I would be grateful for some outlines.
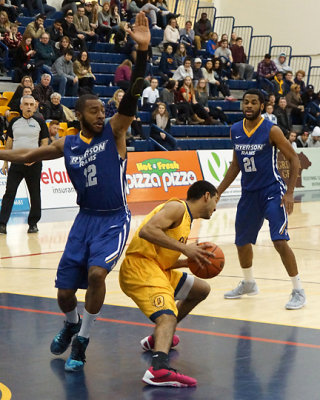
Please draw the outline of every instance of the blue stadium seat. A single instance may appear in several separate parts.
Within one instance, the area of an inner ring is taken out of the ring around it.
[[[106,97],[111,98],[116,90],[120,88],[117,86],[94,86],[94,93],[100,96],[101,97]]]
[[[230,89],[233,90],[247,90],[253,88],[257,88],[258,86],[257,81],[253,81],[237,80],[229,80],[228,83]]]
[[[89,57],[91,62],[102,63],[100,62],[111,63],[117,63],[118,65],[123,62],[122,61],[126,59],[128,57],[124,54],[116,53],[109,53],[93,52],[89,52]]]
[[[234,102],[222,100],[210,100],[209,102],[209,106],[216,107],[222,107],[220,108],[224,111],[241,111],[240,105],[240,101],[234,101]]]

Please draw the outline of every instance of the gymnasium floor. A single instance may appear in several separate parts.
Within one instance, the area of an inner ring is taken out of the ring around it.
[[[92,333],[84,373],[65,373],[63,364],[70,351],[59,357],[53,356],[49,350],[50,342],[62,325],[63,317],[55,301],[56,291],[53,285],[57,264],[63,250],[69,230],[77,210],[67,209],[44,211],[37,235],[26,235],[26,213],[12,214],[7,236],[0,236],[0,399],[29,400],[83,399],[156,400],[178,399],[191,400],[320,400],[319,362],[320,358],[320,317],[320,278],[318,270],[320,251],[320,201],[318,192],[309,192],[296,198],[295,210],[289,221],[290,242],[297,258],[308,301],[307,306],[295,312],[283,309],[291,291],[291,283],[269,239],[268,224],[263,225],[255,250],[254,270],[260,292],[257,296],[234,300],[223,300],[223,293],[234,287],[242,277],[233,243],[235,203],[219,202],[217,211],[210,221],[195,221],[189,240],[210,241],[220,244],[226,256],[226,265],[219,276],[209,281],[212,287],[209,297],[200,305],[179,326],[178,331],[181,341],[176,350],[170,353],[172,366],[198,380],[198,387],[184,389],[147,387],[140,380],[149,365],[151,355],[140,350],[139,340],[152,332],[152,324],[121,291],[118,284],[119,264],[107,279],[107,297],[99,319]],[[129,207],[133,210],[132,231],[137,228],[143,217],[155,204],[147,203]],[[80,290],[78,298],[84,300],[84,292]]]

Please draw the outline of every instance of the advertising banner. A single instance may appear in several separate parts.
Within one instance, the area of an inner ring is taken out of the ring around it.
[[[307,191],[314,190],[320,190],[320,148],[298,148],[297,151],[300,163],[299,173],[296,185],[295,192]],[[287,184],[289,177],[289,170],[290,164],[285,158],[282,153],[278,152],[278,169],[280,174]]]
[[[71,182],[66,170],[63,157],[55,160],[45,161],[43,163],[41,178],[41,189],[42,209],[69,207],[77,207],[76,200],[76,193]]]
[[[203,178],[211,183],[216,187],[220,184],[224,177],[232,161],[233,154],[233,150],[202,150],[198,152],[199,160],[203,176]],[[225,198],[231,196],[240,196],[241,192],[240,179],[241,181],[241,172],[227,190],[223,193],[222,197]]]
[[[28,211],[30,208],[25,182],[24,179],[19,186],[17,192],[12,210],[13,211]],[[0,208],[2,204],[2,199],[5,192],[7,179],[7,176],[3,174],[1,168],[2,170],[3,163],[4,162],[0,161]]]
[[[128,157],[127,176],[128,189],[127,194],[128,202],[151,201],[163,201],[174,197],[185,198],[188,187],[197,180],[203,179],[196,151],[178,151],[164,152],[161,151],[157,152],[141,152],[129,153]]]

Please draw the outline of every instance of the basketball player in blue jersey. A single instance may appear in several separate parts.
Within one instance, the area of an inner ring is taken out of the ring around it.
[[[115,265],[123,250],[129,233],[130,215],[126,201],[126,134],[135,114],[138,100],[142,93],[150,35],[147,18],[143,12],[137,14],[134,29],[127,32],[138,45],[136,64],[132,74],[130,85],[119,106],[118,111],[104,127],[105,112],[103,103],[95,95],[84,95],[79,98],[75,108],[81,127],[81,132],[75,136],[68,136],[36,150],[15,150],[1,151],[0,159],[21,163],[59,158],[64,155],[67,171],[77,193],[77,200],[80,210],[71,229],[65,249],[59,264],[56,280],[58,291],[58,303],[61,309],[67,315],[63,329],[56,335],[51,344],[51,353],[62,354],[69,346],[73,337],[71,354],[65,365],[65,371],[77,371],[82,370],[85,362],[85,351],[89,342],[89,332],[96,319],[103,304],[105,296],[105,278]],[[77,308],[76,292],[78,288],[87,289],[83,317],[81,321]]]
[[[302,308],[306,302],[305,294],[300,281],[296,260],[293,252],[288,244],[289,236],[287,231],[288,223],[288,216],[293,210],[293,193],[299,169],[299,161],[297,155],[279,127],[264,119],[261,115],[264,103],[263,93],[256,89],[250,89],[243,96],[243,111],[245,118],[241,121],[234,124],[231,129],[231,138],[233,146],[233,159],[225,177],[218,188],[219,196],[227,189],[241,170],[242,175],[241,182],[242,194],[237,207],[236,222],[236,236],[235,243],[237,247],[239,260],[243,272],[244,278],[237,287],[223,295],[227,299],[236,299],[245,294],[254,295],[258,293],[258,288],[253,276],[253,255],[252,244],[255,244],[258,233],[265,219],[269,221],[271,239],[292,281],[293,289],[289,301],[286,305],[286,309],[292,310]],[[290,163],[290,175],[287,189],[277,169],[277,149],[279,149]]]

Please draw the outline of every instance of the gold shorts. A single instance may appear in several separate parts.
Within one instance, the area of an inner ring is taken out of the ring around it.
[[[162,270],[156,262],[140,257],[129,256],[125,258],[121,266],[119,277],[120,286],[124,293],[132,299],[146,316],[153,321],[159,316],[164,313],[178,315],[178,312],[175,301],[175,290],[183,285],[187,277],[187,274],[176,270]]]

